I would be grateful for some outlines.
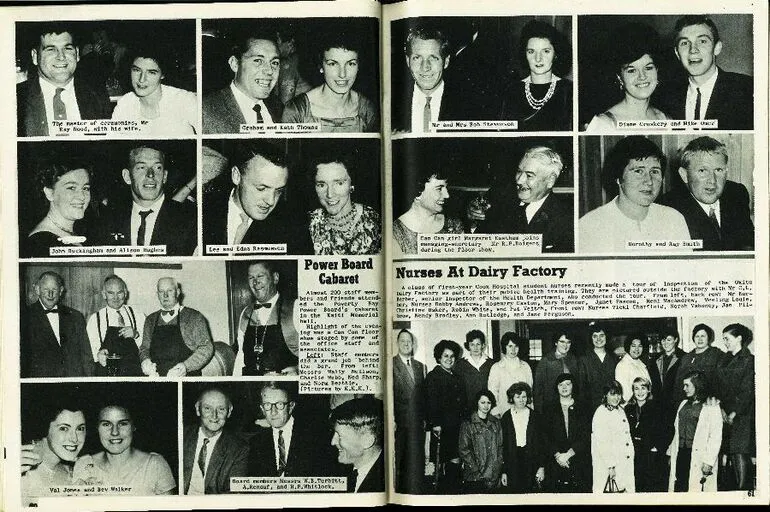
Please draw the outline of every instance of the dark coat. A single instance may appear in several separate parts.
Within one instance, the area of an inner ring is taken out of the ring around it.
[[[467,412],[467,405],[463,380],[457,373],[449,373],[439,365],[433,368],[425,378],[425,396],[427,425],[429,429],[435,426],[441,426],[441,448],[440,453],[442,463],[458,456],[459,437],[460,425]]]
[[[462,378],[464,382],[466,394],[466,401],[470,406],[476,394],[483,389],[488,389],[489,374],[494,361],[488,358],[482,365],[479,371],[469,362],[465,359],[460,359],[456,364],[454,369]]]
[[[718,362],[724,352],[713,346],[709,346],[702,354],[696,354],[694,349],[683,355],[682,360],[676,375],[676,381],[674,385],[674,396],[673,400],[677,405],[677,409],[685,397],[683,386],[683,381],[686,375],[690,372],[696,370],[703,372],[706,378],[707,388],[707,395],[714,396],[716,382],[716,370]]]
[[[534,476],[539,467],[544,467],[545,461],[542,434],[542,427],[540,423],[540,415],[531,410],[526,432],[516,432],[512,419],[512,410],[508,409],[502,416],[501,421],[503,440],[503,473],[507,475],[509,488],[533,491]],[[528,460],[522,460],[517,454],[517,436],[526,436],[526,445],[529,455]]]
[[[675,188],[663,196],[661,203],[677,210],[685,217],[692,240],[703,239],[703,250],[716,251],[754,250],[754,226],[750,216],[749,197],[748,191],[744,185],[728,180],[725,184],[720,200],[720,229],[716,229],[706,213],[685,186]]]
[[[743,348],[736,354],[724,353],[718,362],[716,370],[716,378],[717,382],[716,393],[721,401],[721,407],[726,415],[736,412],[732,426],[725,425],[727,441],[725,445],[728,453],[754,454],[755,447],[755,358],[747,348]]]
[[[247,123],[229,86],[204,96],[202,104],[203,128],[203,134],[217,134],[240,133],[240,125]],[[274,122],[280,123],[283,111],[283,106],[277,98],[270,96],[263,100]]]
[[[230,477],[242,477],[247,475],[248,444],[236,435],[224,429],[210,457],[204,481],[205,494],[222,494],[230,492]],[[197,425],[184,427],[183,450],[183,460],[184,494],[188,492],[191,479],[193,464],[197,463],[195,459],[195,452],[198,436],[199,427]]]
[[[615,380],[615,368],[618,362],[618,358],[611,350],[607,350],[604,361],[600,360],[593,349],[589,349],[586,354],[582,355],[578,361],[578,376],[580,395],[585,403],[590,409],[595,411],[597,407],[601,404],[604,394],[604,387]]]
[[[666,415],[668,424],[673,428],[673,424],[674,416],[680,403],[675,400],[677,382],[676,380],[678,372],[685,354],[683,350],[677,347],[669,364],[667,369],[663,369],[663,361],[665,354],[659,355],[648,367],[653,387],[652,391],[654,399],[662,409],[662,413]],[[673,429],[670,433],[673,435]]]
[[[412,358],[412,373],[415,379],[411,379],[408,375],[409,370],[398,355],[393,360],[393,370],[394,412],[396,425],[405,428],[417,428],[421,431],[424,422],[425,406],[423,400],[423,395],[425,379],[425,366],[420,362]]]
[[[564,366],[568,369],[567,373],[574,374],[576,379],[573,383],[574,388],[573,392],[579,399],[583,390],[576,389],[580,386],[578,371],[578,362],[575,356],[570,351],[561,359],[557,359],[553,351],[551,351],[544,356],[537,364],[534,374],[533,385],[533,405],[536,411],[543,413],[545,406],[558,401],[557,391],[555,386],[556,380],[564,371]]]
[[[334,460],[329,439],[323,437],[318,429],[314,429],[308,421],[300,421],[295,417],[291,441],[288,451],[284,476],[291,477],[325,476],[330,474],[329,466],[337,469],[336,465],[331,464]],[[273,440],[272,427],[259,428],[249,442],[248,476],[279,476],[277,470],[277,462]]]
[[[359,488],[356,492],[358,493],[371,492],[385,492],[384,454],[384,450],[379,456],[375,463],[371,468],[362,482]]]
[[[562,492],[566,490],[557,482],[569,479],[571,483],[570,489],[577,492],[589,492],[591,488],[591,424],[593,413],[577,402],[569,408],[569,434],[566,430],[561,405],[557,401],[548,405],[543,409],[542,420],[543,445],[542,452],[546,465],[545,470],[546,486],[553,492]],[[568,452],[570,448],[576,453],[570,460],[570,469],[566,470],[557,464],[554,457],[556,453]]]

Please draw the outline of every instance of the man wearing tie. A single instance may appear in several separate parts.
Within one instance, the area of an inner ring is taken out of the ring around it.
[[[105,90],[95,91],[81,80],[76,80],[75,74],[79,57],[79,51],[71,28],[61,24],[48,24],[39,26],[35,40],[35,47],[31,49],[31,59],[37,70],[37,76],[32,76],[17,86],[17,98],[18,110],[17,127],[19,136],[48,136],[50,123],[55,121],[110,118],[109,102]]]
[[[203,132],[207,134],[218,133],[240,133],[240,125],[247,124],[268,125],[280,122],[283,109],[281,102],[270,94],[278,81],[281,64],[277,44],[271,39],[257,34],[242,39],[233,47],[228,63],[235,77],[228,87],[206,95],[203,99]]]
[[[179,304],[180,288],[176,280],[170,277],[165,277],[158,280],[157,293],[161,309],[150,314],[145,321],[142,343],[139,352],[142,372],[147,376],[156,377],[160,376],[179,377],[200,375],[200,371],[212,358],[214,349],[207,321],[203,315],[198,311]]]
[[[348,492],[362,493],[367,492],[385,492],[384,460],[382,447],[383,431],[383,409],[382,402],[372,397],[351,399],[335,408],[331,415],[334,433],[331,443],[338,451],[338,461],[343,464],[352,465],[352,471],[348,478]]]
[[[570,201],[565,200],[553,193],[553,189],[564,166],[561,155],[551,148],[544,146],[535,146],[526,151],[520,161],[515,176],[517,203],[512,210],[509,201],[494,203],[486,214],[480,211],[473,210],[468,215],[474,220],[482,220],[476,233],[505,233],[542,234],[542,252],[574,252],[573,206]]]
[[[230,398],[219,388],[211,388],[202,392],[195,404],[196,415],[199,419],[199,425],[185,427],[183,439],[183,465],[185,494],[192,495],[230,493],[230,477],[247,476],[248,443],[224,428],[233,408]]]
[[[88,377],[94,375],[94,365],[86,331],[85,319],[81,313],[60,303],[65,289],[63,278],[55,272],[47,271],[40,275],[34,287],[38,300],[23,310],[21,342],[21,378],[48,377]]]
[[[270,260],[253,262],[248,268],[248,283],[255,302],[245,307],[239,316],[237,336],[237,354],[234,369],[234,375],[298,375],[298,315],[296,309],[296,301],[282,296],[278,290],[280,275]]]
[[[103,284],[102,295],[107,305],[90,316],[86,327],[94,360],[99,364],[96,368],[98,374],[114,376],[141,376],[138,348],[142,342],[142,334],[144,327],[145,315],[137,312],[130,306],[126,304],[128,293],[126,283],[118,275],[110,275],[105,279]]]
[[[718,251],[754,250],[754,227],[751,216],[749,195],[745,185],[726,179],[729,171],[727,147],[712,137],[704,136],[691,140],[679,153],[680,166],[678,172],[682,182],[662,197],[661,203],[679,211],[684,217],[693,240],[703,240],[703,250]]]
[[[425,438],[423,392],[425,369],[424,365],[413,358],[415,342],[413,335],[409,330],[403,329],[397,334],[398,354],[393,359],[394,410],[396,427],[395,438],[395,446],[396,492],[420,495],[422,480],[424,476],[424,442]]]

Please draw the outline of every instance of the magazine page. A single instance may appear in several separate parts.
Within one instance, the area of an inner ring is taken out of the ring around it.
[[[654,0],[640,6],[613,2],[480,2],[448,5],[444,2],[412,0],[386,6],[383,12],[386,123],[386,188],[391,192],[388,249],[388,363],[392,502],[415,505],[488,504],[768,504],[767,318],[767,6],[751,2],[675,4]]]
[[[380,109],[380,5],[366,1],[165,5],[36,6],[0,10],[5,83],[1,106],[18,123],[6,123],[2,140],[3,208],[2,284],[4,508],[54,510],[223,509],[316,506],[374,506],[386,503],[383,387],[380,351],[384,313]],[[9,65],[15,58],[15,82]]]

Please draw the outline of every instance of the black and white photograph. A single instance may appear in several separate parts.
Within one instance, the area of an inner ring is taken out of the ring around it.
[[[378,20],[374,18],[336,17],[332,18],[203,19],[203,132],[207,134],[241,133],[241,124],[267,126],[280,123],[316,124],[318,131],[326,133],[374,133],[380,131],[380,116]]]
[[[196,35],[195,20],[107,20],[40,22],[20,22],[16,24],[16,69],[19,136],[49,136],[60,132],[51,130],[52,123],[107,119],[118,121],[137,121],[141,137],[187,137],[198,133],[198,103],[196,91]]]
[[[564,137],[527,137],[523,138],[458,138],[404,139],[393,142],[393,236],[396,248],[404,254],[417,254],[419,234],[439,233],[542,234],[541,253],[574,253],[574,170],[571,139]]]
[[[336,492],[384,492],[383,402],[371,395],[299,395],[297,383],[285,381],[235,382],[224,381],[215,383],[183,383],[183,493],[189,495],[218,494],[237,492],[231,488],[231,477],[340,477],[343,484]]]
[[[580,190],[578,230],[578,253],[687,251],[753,251],[755,245],[754,222],[754,138],[750,134],[674,135],[585,136],[579,138],[580,166]]]
[[[706,492],[755,489],[756,447],[753,317],[716,316],[710,317],[616,318],[600,320],[517,320],[403,321],[393,324],[393,341],[397,348],[392,364],[395,422],[395,491],[408,494]]]
[[[66,248],[75,249],[96,246],[129,246],[151,250],[157,245],[161,255],[192,255],[197,245],[197,208],[196,204],[197,170],[195,141],[176,140],[122,141],[74,141],[18,142],[18,178],[20,254],[22,258],[47,258],[59,255],[74,256],[55,250]]]
[[[24,264],[20,271],[21,312],[20,349],[22,378],[142,377],[226,376],[231,374],[235,357],[230,341],[227,301],[227,274],[224,261],[186,261],[181,263],[108,262]]]
[[[573,99],[572,64],[572,21],[570,16],[543,16],[506,17],[425,17],[396,20],[391,23],[391,59],[392,129],[394,134],[406,133],[423,134],[437,131],[432,123],[443,121],[518,121],[517,131],[554,131],[571,130]]]
[[[579,124],[581,129],[593,133],[616,131],[621,121],[715,120],[719,129],[748,130],[754,127],[754,56],[753,17],[749,14],[714,14],[665,15],[596,15],[578,16],[578,32],[580,88],[579,93]]]
[[[376,139],[296,139],[206,140],[203,146],[203,230],[204,254],[229,254],[233,251],[214,252],[211,246],[224,245],[229,247],[252,244],[277,246],[277,250],[269,253],[335,255],[380,254],[382,247],[380,150],[380,141]]]
[[[39,498],[79,495],[137,496],[176,495],[178,488],[178,444],[177,385],[168,383],[22,383],[21,388],[21,483],[22,505],[37,507]]]

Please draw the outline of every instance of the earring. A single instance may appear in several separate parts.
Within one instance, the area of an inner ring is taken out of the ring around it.
[[[355,189],[355,186],[351,185],[350,190],[352,193]]]

